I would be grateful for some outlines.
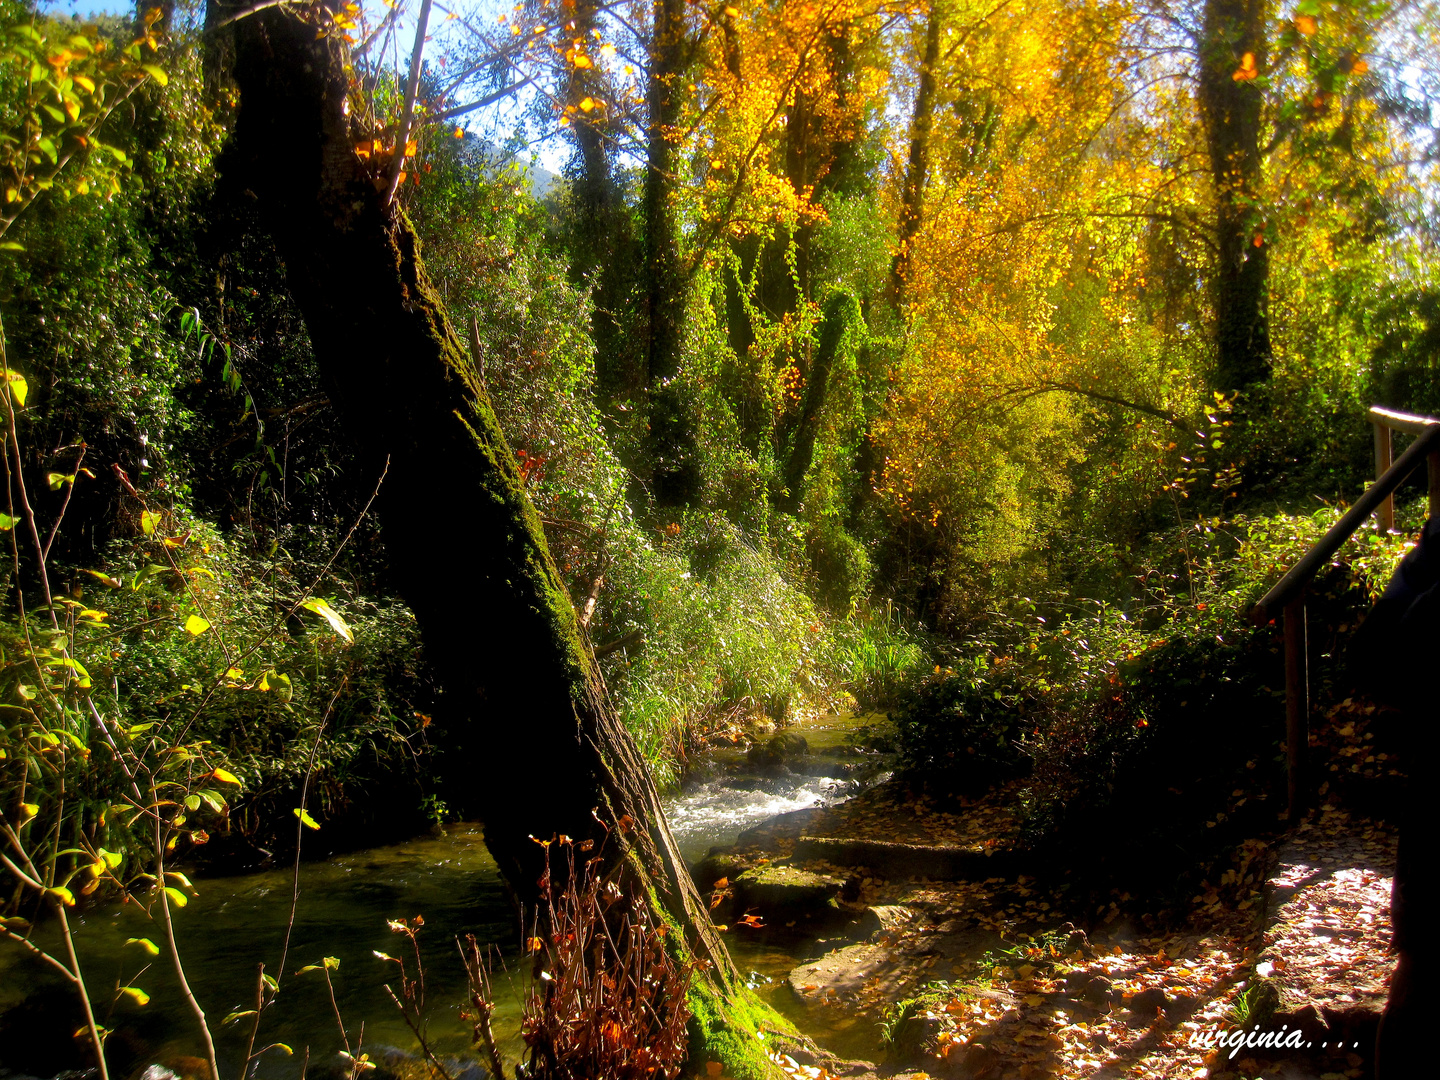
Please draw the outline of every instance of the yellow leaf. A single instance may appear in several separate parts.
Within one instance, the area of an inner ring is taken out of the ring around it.
[[[416,155],[418,151],[418,145],[417,141],[411,140],[406,142],[405,151],[405,157],[411,157]]]
[[[463,138],[464,134],[464,129],[457,126],[454,132],[454,136],[457,140]]]
[[[596,107],[597,103],[592,97],[586,96],[579,104],[579,108],[584,112],[588,113]]]
[[[0,378],[9,386],[12,397],[17,405],[24,406],[28,392],[28,383],[20,373],[7,368]]]
[[[184,625],[187,632],[194,636],[197,636],[205,632],[211,625],[209,621],[197,615],[191,615],[187,619]]]
[[[574,66],[578,69],[588,69],[593,67],[593,63],[588,56],[581,53],[577,53],[574,58]]]
[[[160,950],[153,942],[145,938],[130,938],[126,940],[125,945],[137,945],[147,954],[151,956],[157,956]]]
[[[221,782],[239,785],[240,781],[234,774],[222,768],[215,768],[212,772],[212,777]]]
[[[151,76],[159,86],[164,87],[168,84],[168,76],[164,70],[156,65],[142,65],[142,70],[147,74]]]
[[[315,830],[319,830],[320,826],[304,808],[295,808],[293,812],[305,827]]]
[[[66,906],[74,906],[76,901],[69,888],[59,887],[54,888],[49,888],[45,890],[46,895],[58,900]]]
[[[734,18],[740,15],[739,9],[733,6],[728,6],[723,10],[727,16]]]
[[[159,513],[147,510],[142,512],[141,517],[141,527],[145,535],[153,535],[162,518]]]
[[[324,599],[312,598],[304,601],[300,606],[322,616],[334,631],[348,643],[353,643],[354,638],[353,633],[346,622]]]
[[[131,1000],[138,1006],[143,1006],[149,1003],[150,997],[146,992],[136,987],[121,987],[120,993]]]

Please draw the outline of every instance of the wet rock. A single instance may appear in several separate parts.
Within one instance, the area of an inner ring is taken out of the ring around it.
[[[788,867],[762,866],[746,871],[732,881],[737,911],[747,912],[758,911],[772,922],[808,915],[834,908],[833,901],[840,891],[841,883],[838,879]]]
[[[876,905],[866,909],[861,918],[860,932],[863,939],[873,939],[878,935],[899,930],[912,922],[919,913],[913,909],[898,905]]]
[[[808,758],[798,761],[791,761],[788,766],[795,772],[804,776],[837,780],[847,780],[854,776],[861,768],[858,764],[826,760],[818,758]]]
[[[781,842],[798,838],[801,832],[826,820],[829,811],[821,807],[811,807],[778,815],[740,833],[735,846],[739,848],[759,848],[765,850],[775,850]]]
[[[923,878],[933,881],[981,880],[993,876],[1007,876],[1015,870],[1015,857],[1007,852],[989,854],[987,849],[828,837],[802,837],[795,844],[794,857],[797,861],[823,861],[838,866],[863,866],[878,876],[893,880]]]
[[[759,791],[769,794],[779,794],[795,787],[793,776],[784,766],[778,766],[775,775],[761,777],[751,776],[739,776],[728,778],[723,782],[723,786],[734,790]]]
[[[746,757],[752,765],[768,769],[783,765],[787,762],[809,753],[809,745],[804,736],[791,732],[781,732],[774,735],[762,744],[753,745]]]
[[[749,862],[742,857],[727,853],[713,853],[697,863],[692,872],[692,878],[700,892],[708,892],[717,881],[724,879],[732,881],[744,873],[749,867]]]

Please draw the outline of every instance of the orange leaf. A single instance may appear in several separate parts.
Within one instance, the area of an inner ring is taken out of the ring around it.
[[[1233,81],[1250,81],[1257,77],[1258,73],[1253,52],[1246,52],[1241,59],[1240,66],[1232,75]]]
[[[527,950],[532,953],[539,952],[543,947],[543,942],[541,938],[537,937],[531,937],[527,939]]]
[[[1298,32],[1304,36],[1312,36],[1317,32],[1318,26],[1316,19],[1314,17],[1306,15],[1297,15],[1294,19],[1294,24]]]
[[[720,890],[726,888],[728,885],[728,877],[723,877],[715,882],[713,886],[714,890]]]
[[[721,1062],[713,1061],[706,1062],[706,1072],[708,1077],[717,1077],[721,1076],[723,1070],[723,1066]]]

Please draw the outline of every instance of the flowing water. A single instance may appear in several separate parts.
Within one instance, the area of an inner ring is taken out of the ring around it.
[[[374,956],[377,951],[414,961],[406,938],[387,929],[386,920],[423,915],[422,945],[431,1043],[441,1055],[469,1056],[469,1027],[458,1015],[467,993],[454,938],[467,933],[503,948],[512,971],[516,968],[514,916],[497,868],[485,849],[478,825],[448,826],[445,834],[303,864],[287,971],[335,956],[334,1003],[319,971],[287,978],[275,1005],[266,1011],[257,1046],[284,1042],[295,1056],[273,1051],[264,1057],[259,1076],[267,1080],[297,1077],[307,1047],[314,1062],[345,1048],[335,1014],[338,1010],[356,1054],[363,1024],[363,1048],[417,1046],[384,988],[387,982],[399,990],[397,965]],[[176,935],[188,979],[215,1031],[223,1074],[237,1075],[248,1022],[221,1024],[228,1013],[253,1008],[258,963],[273,973],[281,956],[292,899],[293,875],[289,867],[198,881],[195,898],[175,914]],[[789,730],[804,735],[812,749],[802,768],[835,775],[753,775],[739,752],[719,752],[701,766],[709,777],[666,799],[667,816],[683,853],[691,860],[703,857],[712,845],[733,843],[739,831],[777,814],[845,797],[876,775],[879,763],[851,746],[863,717],[828,716]],[[103,1001],[117,984],[142,987],[152,998],[143,1008],[122,1000],[109,1024],[119,1032],[109,1047],[114,1075],[122,1079],[133,1066],[197,1053],[195,1026],[164,954],[152,961],[128,938],[162,939],[162,928],[133,903],[76,918],[76,940],[93,998]],[[45,1076],[66,1064],[50,1048],[66,1043],[77,1022],[70,993],[58,976],[12,946],[0,945],[0,1066]],[[730,946],[737,965],[782,1009],[789,1003],[777,989],[798,959],[790,948],[735,936]],[[509,1057],[516,1057],[523,979],[497,971],[495,1028]]]

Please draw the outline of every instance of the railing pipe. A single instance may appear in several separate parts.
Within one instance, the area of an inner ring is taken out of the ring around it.
[[[1301,595],[1305,585],[1377,508],[1409,475],[1421,461],[1440,449],[1440,421],[1428,423],[1415,440],[1384,474],[1362,494],[1345,514],[1284,576],[1251,610],[1252,623],[1263,624],[1276,616],[1288,603]]]

